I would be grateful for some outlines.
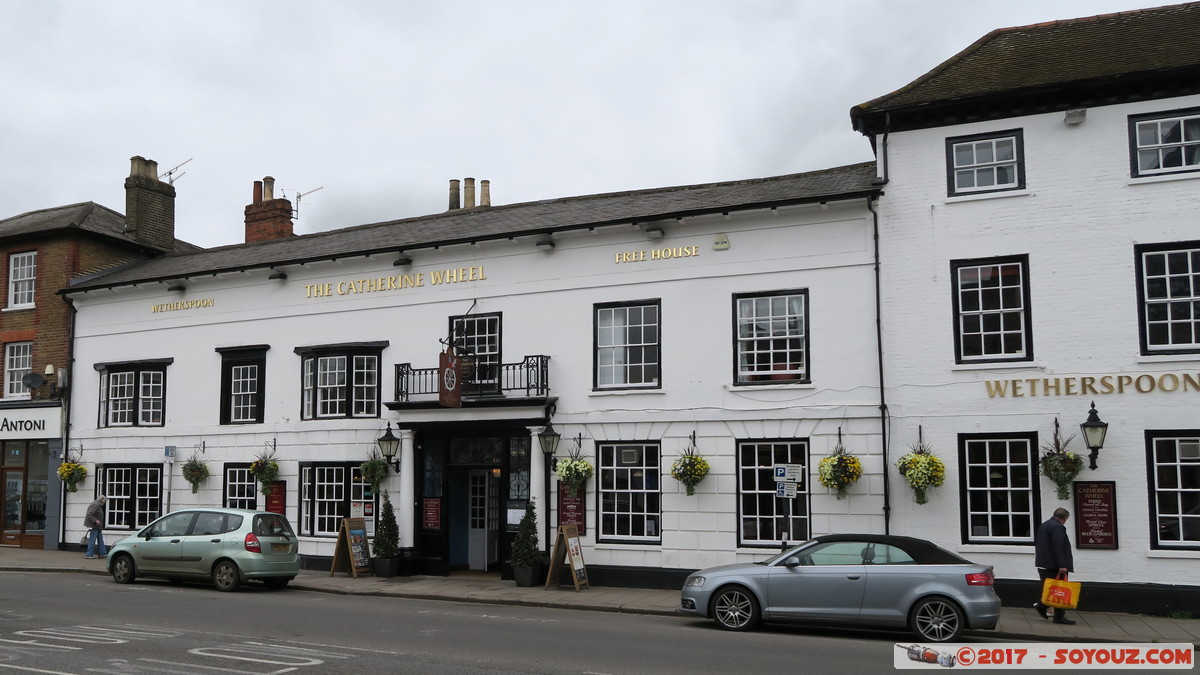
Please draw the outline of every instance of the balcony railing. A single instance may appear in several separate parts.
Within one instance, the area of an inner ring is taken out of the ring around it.
[[[507,396],[544,397],[549,395],[548,368],[549,355],[530,355],[518,363],[496,364],[478,364],[468,357],[461,357],[462,396],[467,399]],[[424,395],[437,396],[440,390],[439,368],[413,369],[410,363],[395,364],[395,400],[405,402]]]

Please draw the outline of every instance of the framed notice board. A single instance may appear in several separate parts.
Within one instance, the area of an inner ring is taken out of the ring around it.
[[[583,588],[590,588],[582,552],[578,530],[574,525],[563,525],[558,528],[558,533],[545,588],[549,590],[552,584],[556,587],[563,585],[561,578],[564,572],[569,574],[577,592]]]
[[[1074,485],[1074,519],[1076,527],[1075,546],[1081,548],[1118,549],[1117,525],[1117,506],[1115,488],[1115,481],[1076,481]]]
[[[369,552],[365,522],[364,518],[343,518],[336,545],[333,561],[331,565],[330,576],[340,571],[351,573],[356,579],[360,572],[370,574]]]

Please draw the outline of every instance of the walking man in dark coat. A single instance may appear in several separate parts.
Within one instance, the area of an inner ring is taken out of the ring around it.
[[[1067,509],[1059,507],[1055,510],[1053,516],[1040,525],[1035,534],[1035,565],[1041,579],[1056,578],[1061,574],[1065,580],[1067,574],[1073,572],[1073,558],[1072,549],[1065,526],[1069,513]],[[1077,622],[1067,618],[1065,609],[1055,607],[1054,623],[1072,625]],[[1034,608],[1044,620],[1049,618],[1047,611],[1049,607],[1041,603],[1039,595],[1039,601],[1035,603]]]

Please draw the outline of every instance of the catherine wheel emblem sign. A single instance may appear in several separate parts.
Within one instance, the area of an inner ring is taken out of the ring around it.
[[[461,407],[461,392],[460,361],[450,349],[440,354],[439,364],[440,378],[441,385],[439,391],[439,404],[444,407]]]

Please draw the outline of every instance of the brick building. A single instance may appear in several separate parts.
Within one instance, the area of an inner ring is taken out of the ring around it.
[[[74,281],[124,265],[176,251],[197,250],[194,246],[174,240],[174,187],[157,179],[155,163],[135,156],[131,174],[126,181],[128,218],[104,206],[88,202],[34,211],[0,221],[0,274],[4,280],[3,307],[0,311],[0,346],[3,350],[3,395],[0,401],[0,448],[3,454],[0,501],[4,506],[1,546],[56,548],[60,537],[60,483],[54,476],[65,446],[69,448],[68,407],[71,376],[71,342],[74,314],[68,302],[58,293]],[[78,445],[69,455],[81,459]]]

